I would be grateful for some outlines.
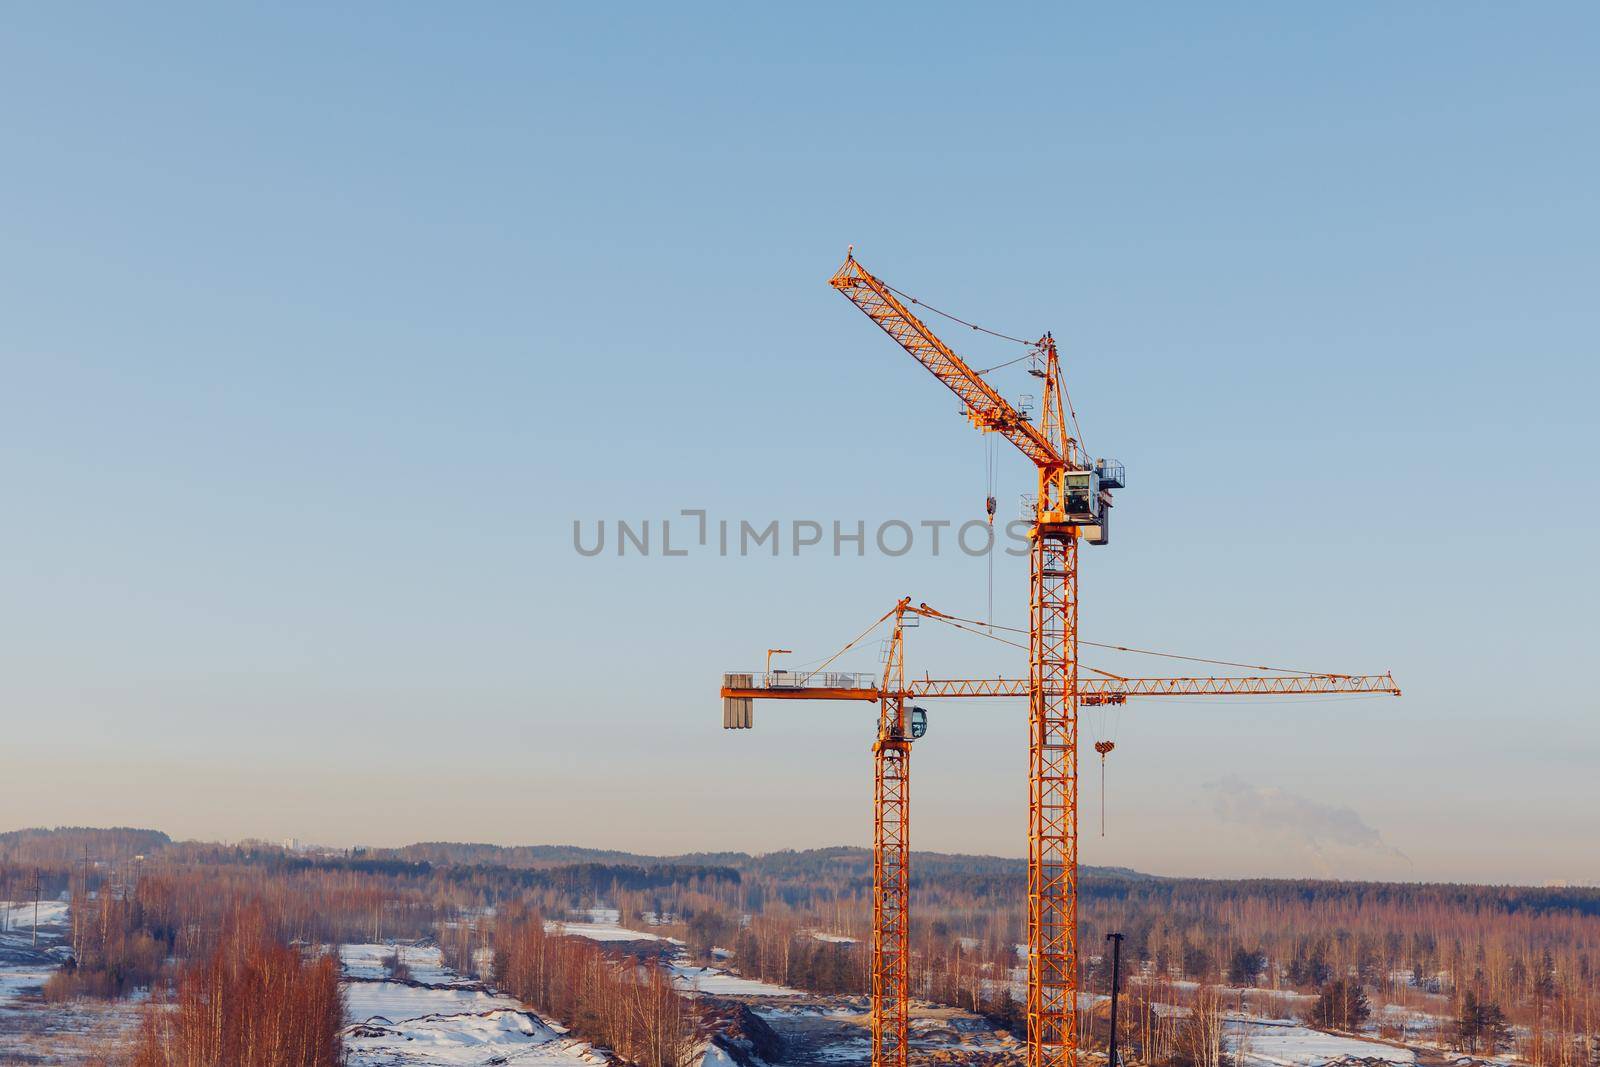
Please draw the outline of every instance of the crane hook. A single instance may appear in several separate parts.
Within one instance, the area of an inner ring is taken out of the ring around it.
[[[1105,756],[1115,748],[1114,742],[1107,740],[1099,740],[1094,743],[1094,749],[1100,756],[1100,837],[1105,837]]]

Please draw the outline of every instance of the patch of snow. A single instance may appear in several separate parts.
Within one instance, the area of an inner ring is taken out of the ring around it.
[[[476,1067],[512,1063],[542,1067],[602,1067],[609,1062],[586,1043],[569,1037],[563,1028],[542,1019],[511,997],[493,994],[442,966],[437,948],[410,945],[400,946],[401,958],[417,977],[432,980],[428,986],[376,979],[385,971],[381,959],[395,951],[394,944],[346,944],[339,947],[341,967],[349,977],[343,982],[349,1024],[342,1033],[348,1067]]]
[[[0,930],[32,930],[35,921],[34,912],[34,901],[18,901],[0,902]],[[38,904],[37,919],[39,927],[65,925],[68,921],[68,903],[57,900],[41,900]]]
[[[857,939],[846,936],[813,931],[810,936],[816,940],[821,942],[837,944],[857,944]]]
[[[790,1006],[763,1005],[752,1009],[755,1014],[765,1020],[774,1021],[810,1017],[832,1017],[844,1019],[854,1019],[868,1014],[869,1009],[865,1007],[853,1008],[847,1005],[843,1007],[814,1003]]]
[[[532,1013],[521,1010],[496,1010],[478,1014],[430,1015],[396,1026],[370,1023],[347,1028],[344,1041],[350,1067],[396,1067],[430,1065],[457,1067],[508,1063],[544,1065],[548,1067],[590,1067],[607,1062],[586,1043],[561,1036]]]
[[[1437,1030],[1448,1024],[1450,1020],[1437,1014],[1427,1012],[1421,1009],[1391,1004],[1384,1004],[1376,1010],[1377,1022],[1392,1025],[1405,1025],[1409,1031],[1422,1030]]]
[[[713,1042],[708,1044],[705,1053],[700,1062],[700,1067],[741,1067],[723,1048]]]
[[[431,988],[417,987],[394,982],[347,982],[345,988],[347,1003],[346,1018],[351,1024],[378,1020],[393,1024],[430,1016],[490,1011],[500,1009],[519,1009],[523,1006],[514,998],[491,994],[479,989]]]
[[[0,1007],[4,1007],[39,989],[69,953],[63,942],[70,920],[68,903],[60,900],[42,900],[38,901],[37,934],[34,925],[34,901],[1,901],[0,904],[0,969]]]
[[[1238,1051],[1243,1041],[1242,1062],[1250,1067],[1316,1067],[1345,1058],[1379,1058],[1400,1065],[1415,1065],[1414,1052],[1385,1044],[1329,1034],[1299,1025],[1285,1025],[1275,1022],[1233,1019],[1225,1024],[1224,1045],[1231,1055]]]
[[[781,986],[733,975],[715,968],[691,966],[676,961],[671,967],[674,985],[682,990],[718,995],[781,996],[803,996],[800,991]]]
[[[55,971],[54,967],[27,965],[0,965],[0,1006],[3,1006],[29,992],[40,988],[51,974]]]
[[[388,943],[347,943],[339,946],[338,953],[343,974],[352,978],[384,979],[388,977],[388,970],[383,961],[389,956],[398,954],[400,959],[410,971],[412,980],[430,985],[459,984],[463,979],[442,965],[442,952],[435,946],[424,946]]]
[[[676,945],[683,945],[679,940],[647,932],[623,928],[613,922],[568,922],[546,921],[545,928],[548,933],[560,935],[582,937],[601,942],[662,941]]]

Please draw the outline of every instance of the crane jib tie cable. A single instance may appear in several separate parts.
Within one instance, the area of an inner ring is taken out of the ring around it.
[[[1031,347],[1037,346],[1037,342],[1008,335],[973,323],[941,310],[916,298],[883,281],[885,287],[913,304],[973,330],[993,336],[997,338]]]
[[[1324,677],[1349,677],[1349,675],[1338,672],[1310,671],[1192,656],[1097,642],[1080,639],[1080,644],[1103,649],[1204,663],[1280,673]],[[953,623],[965,623],[977,626],[991,626],[984,622],[939,613],[928,617]],[[1029,634],[1028,630],[992,623],[992,628],[1018,634]],[[1021,648],[1026,647],[1017,642],[1008,641],[982,632],[968,630],[982,636]],[[955,628],[966,630],[966,625]]]

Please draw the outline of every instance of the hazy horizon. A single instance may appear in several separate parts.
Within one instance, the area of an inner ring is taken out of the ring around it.
[[[578,853],[608,853],[640,859],[671,860],[697,856],[742,855],[754,859],[786,853],[821,852],[846,849],[870,855],[871,845],[839,843],[798,847],[780,846],[754,851],[746,849],[692,849],[680,852],[656,852],[591,846],[570,841],[498,842],[444,839],[413,840],[397,844],[381,844],[373,842],[320,842],[290,837],[275,839],[257,837],[187,838],[167,834],[174,845],[194,844],[233,847],[251,844],[288,849],[291,841],[300,853],[371,851],[398,851],[415,847],[444,846],[568,850]],[[1221,881],[1265,879],[1270,880],[1324,880],[1382,884],[1388,883],[1499,886],[1534,889],[1548,888],[1600,889],[1600,882],[1570,882],[1558,879],[1544,882],[1475,882],[1464,880],[1432,880],[1413,878],[1337,878],[1315,875],[1261,875],[1236,873],[1192,874],[1108,864],[1083,864],[1085,870],[1128,871],[1141,876],[1172,879],[1194,878]],[[1027,856],[990,852],[960,852],[935,849],[913,848],[912,855],[1009,861],[1025,865]],[[75,830],[135,830],[168,833],[159,827],[109,826],[26,826],[0,830],[0,835],[11,832]]]

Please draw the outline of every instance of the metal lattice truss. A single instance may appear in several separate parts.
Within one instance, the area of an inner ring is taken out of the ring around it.
[[[905,1063],[908,1034],[910,963],[909,937],[910,773],[910,742],[903,737],[904,698],[890,697],[882,702],[879,737],[874,746],[875,798],[873,903],[874,915],[871,968],[872,1026],[872,1063]]]
[[[1069,464],[1042,431],[1006,400],[922,322],[894,294],[891,289],[849,257],[829,283],[859,307],[872,320],[961,399],[972,422],[982,429],[1001,433],[1040,467],[1061,468]],[[1077,469],[1087,469],[1080,461]]]
[[[1029,717],[1030,763],[1027,1014],[1029,1026],[1028,1067],[1076,1067],[1077,905],[1078,842],[1077,809],[1077,585],[1078,541],[1075,529],[1040,530],[1032,549],[1031,584],[1030,712]]]

